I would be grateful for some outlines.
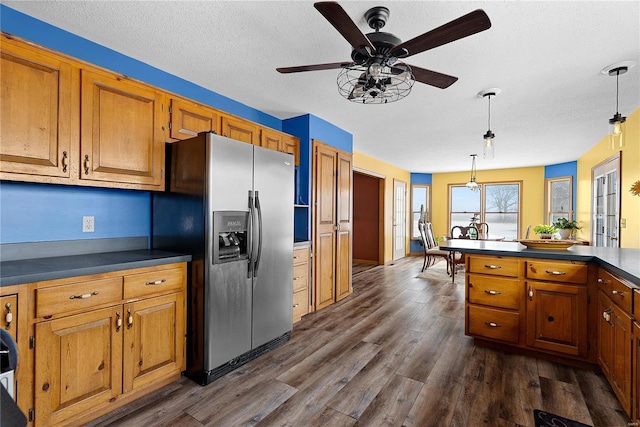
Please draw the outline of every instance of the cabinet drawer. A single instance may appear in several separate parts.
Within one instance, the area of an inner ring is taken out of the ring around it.
[[[631,287],[626,285],[622,280],[600,267],[598,274],[598,280],[599,288],[615,303],[629,314],[632,314],[633,292]]]
[[[523,288],[520,281],[516,279],[494,277],[490,276],[474,274],[468,274],[468,301],[472,303],[517,310],[520,305],[520,297]]]
[[[468,305],[468,316],[467,320],[468,334],[474,336],[494,339],[517,344],[519,340],[519,317],[518,313],[504,310]]]
[[[295,265],[303,263],[308,263],[309,261],[310,248],[308,246],[304,246],[304,247],[295,248],[293,252],[293,264]]]
[[[122,277],[114,277],[110,278],[93,280],[58,286],[40,288],[35,290],[36,300],[36,317],[47,317],[69,312],[73,312],[86,309],[113,302],[119,302],[122,298]]]
[[[308,288],[309,276],[309,264],[305,263],[306,264],[294,265],[293,272],[293,292],[301,290],[305,290]]]
[[[490,257],[477,256],[473,255],[469,257],[469,273],[478,273],[505,276],[517,277],[519,272],[519,260],[514,258]]]
[[[565,282],[583,284],[587,284],[587,275],[588,269],[586,264],[574,262],[566,262],[551,260],[527,260],[526,273],[526,277],[530,279],[543,280],[559,282]]]
[[[298,320],[304,315],[308,313],[309,306],[308,297],[308,292],[306,289],[301,291],[295,292],[293,295],[293,320],[294,322]]]
[[[179,291],[182,289],[184,281],[184,270],[181,268],[173,268],[169,269],[159,270],[138,274],[128,275],[124,277],[124,299],[138,298],[153,294],[160,294]]]

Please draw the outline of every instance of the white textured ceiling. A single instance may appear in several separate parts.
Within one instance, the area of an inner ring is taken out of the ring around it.
[[[417,83],[407,98],[388,105],[362,105],[347,101],[338,94],[336,80],[339,69],[283,75],[274,70],[279,67],[350,60],[350,46],[308,1],[2,1],[12,8],[282,119],[311,113],[353,134],[354,149],[412,172],[441,172],[469,170],[471,153],[482,153],[482,135],[487,131],[487,100],[475,96],[482,89],[497,87],[502,92],[491,100],[491,128],[497,136],[495,160],[478,158],[478,170],[544,165],[576,160],[608,133],[608,120],[615,111],[615,78],[600,74],[601,68],[623,61],[636,61],[636,66],[620,77],[620,111],[625,117],[640,106],[640,1],[498,1],[480,2],[458,1],[343,1],[339,2],[364,33],[371,32],[362,16],[370,7],[384,5],[391,10],[385,30],[405,41],[481,7],[493,23],[489,30],[408,58],[407,63],[459,77],[459,81],[444,90]]]

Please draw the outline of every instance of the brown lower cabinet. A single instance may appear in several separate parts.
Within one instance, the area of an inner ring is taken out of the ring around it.
[[[21,356],[18,376],[18,404],[33,426],[54,426],[84,423],[178,379],[185,366],[186,315],[185,310],[186,262],[34,283],[12,287],[33,302],[22,309],[26,312],[26,328],[22,328],[18,337],[29,336],[18,341],[18,349]]]

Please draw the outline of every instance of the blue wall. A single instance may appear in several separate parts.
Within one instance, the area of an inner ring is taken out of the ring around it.
[[[334,147],[350,153],[353,153],[353,135],[322,119],[310,114],[300,116],[284,120],[282,124],[282,131],[297,136],[300,140],[300,164],[297,169],[296,198],[298,205],[308,205],[311,191],[312,145],[312,140],[315,139]],[[295,228],[295,238],[300,239],[311,239],[310,207],[297,207],[294,214]]]
[[[35,184],[15,182],[0,182],[0,243],[15,243],[102,238],[150,236],[150,192],[86,188],[82,187],[42,184]],[[94,216],[95,231],[91,233],[82,233],[82,216]]]
[[[545,170],[544,174],[546,179],[570,176],[572,177],[572,193],[573,215],[572,219],[575,219],[575,214],[577,199],[577,161],[563,163],[545,166]]]

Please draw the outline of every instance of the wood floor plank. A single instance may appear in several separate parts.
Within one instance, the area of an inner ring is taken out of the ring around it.
[[[575,373],[575,368],[569,366],[565,366],[545,360],[540,359],[537,360],[538,368],[538,373],[540,377],[566,382],[572,384],[577,384],[577,379]]]
[[[542,377],[540,379],[540,386],[543,406],[539,409],[570,419],[581,422],[585,424],[592,425],[592,420],[582,394],[577,383],[572,384]]]
[[[390,381],[386,384],[359,418],[355,426],[396,426],[401,425],[409,412],[418,394],[422,388],[423,383],[407,378],[395,374]]]
[[[402,334],[397,334],[397,330],[390,328],[381,328],[381,333],[372,335],[369,339],[381,346],[380,351],[354,378],[327,403],[329,407],[333,408],[356,419],[364,412],[385,385],[394,375],[395,368],[407,355],[417,343],[422,333],[408,330]],[[396,334],[392,336],[384,333],[384,329],[395,330]]]
[[[355,419],[331,408],[327,407],[324,411],[316,417],[309,421],[306,427],[350,427],[357,423]]]
[[[446,340],[443,351],[421,390],[404,422],[405,426],[447,426],[451,423],[460,394],[464,386],[462,374],[473,351],[472,340],[467,337],[461,337],[453,335]]]
[[[503,371],[502,392],[501,418],[523,425],[530,425],[533,427],[533,409],[542,409],[542,399],[537,368],[537,360],[521,355],[509,354],[504,359]]]

